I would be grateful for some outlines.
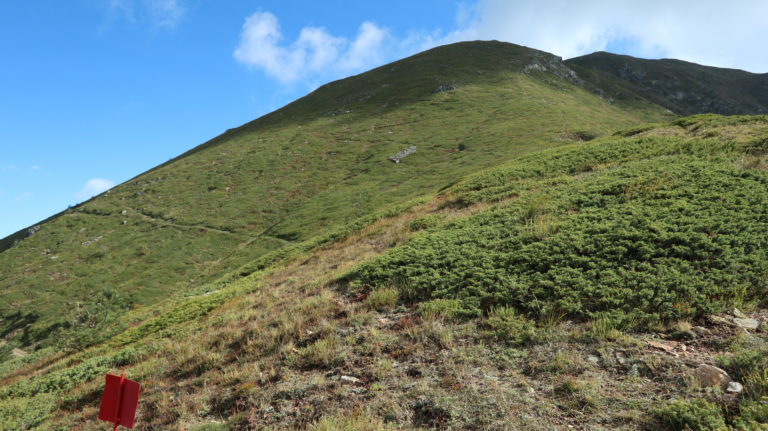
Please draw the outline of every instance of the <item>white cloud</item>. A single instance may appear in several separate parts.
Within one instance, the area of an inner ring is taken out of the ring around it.
[[[177,0],[144,0],[145,5],[154,24],[159,27],[170,28],[175,28],[183,19],[186,13],[186,8]]]
[[[575,1],[567,0],[526,1],[479,0],[468,12],[463,10],[465,24],[438,41],[443,43],[460,40],[493,39],[511,42],[554,53],[566,58],[582,55],[605,49],[610,46],[622,46],[635,56],[676,58],[712,66],[740,68],[756,72],[768,72],[768,56],[763,55],[768,37],[768,26],[764,23],[768,15],[768,2],[761,0],[742,0],[725,4],[718,0],[647,0],[642,2],[591,0]]]
[[[286,41],[276,16],[269,12],[257,12],[246,19],[234,57],[239,62],[262,70],[269,76],[285,84],[301,82],[310,87],[316,83],[363,71],[380,64],[440,45],[467,40],[499,40],[527,46],[568,58],[605,50],[647,58],[675,58],[711,66],[737,68],[759,73],[768,72],[768,56],[762,55],[768,36],[768,26],[763,22],[768,15],[768,0],[743,0],[728,3],[726,8],[720,0],[647,0],[640,2],[625,0],[514,0],[476,0],[470,3],[460,3],[456,10],[456,20],[453,27],[415,30],[399,38],[368,20],[362,23],[354,39],[336,36],[321,27],[304,27],[295,41]]]
[[[112,181],[107,179],[98,178],[94,178],[87,181],[83,187],[75,196],[79,200],[84,200],[88,199],[105,191],[108,190],[116,185],[116,183]]]
[[[269,12],[256,12],[247,18],[243,26],[239,43],[233,54],[236,60],[246,65],[262,69],[266,74],[284,83],[290,83],[306,78],[316,78],[320,75],[327,77],[344,73],[359,71],[378,65],[384,58],[385,41],[389,38],[387,31],[368,21],[362,23],[354,40],[332,35],[323,27],[306,27],[302,29],[297,40],[291,43],[284,43],[277,17]]]
[[[149,23],[152,27],[171,29],[175,28],[184,18],[186,14],[186,8],[181,0],[106,0],[106,4],[108,15],[108,21],[105,25],[117,19],[122,19],[133,24],[142,22]]]

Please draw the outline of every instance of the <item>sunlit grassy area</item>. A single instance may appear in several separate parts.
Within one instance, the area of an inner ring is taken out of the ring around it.
[[[88,202],[70,209],[42,225],[38,232],[0,253],[0,335],[9,343],[0,348],[0,361],[14,348],[32,349],[54,346],[84,346],[99,333],[103,339],[120,329],[117,317],[131,307],[147,305],[209,285],[270,252],[305,241],[379,210],[446,188],[463,177],[528,152],[579,142],[630,125],[669,118],[669,111],[638,98],[612,104],[555,73],[563,64],[548,54],[506,43],[464,43],[435,49],[323,87],[284,108],[227,133]],[[386,159],[413,144],[417,150],[397,165]],[[533,62],[552,64],[553,71],[529,71],[525,67]],[[81,329],[91,329],[91,337],[70,338]]]
[[[4,363],[0,370],[0,429],[103,429],[95,419],[104,372],[124,372],[144,385],[137,429],[237,430],[242,429],[384,430],[471,429],[760,429],[766,425],[765,330],[745,330],[709,317],[724,316],[736,307],[766,324],[767,172],[768,117],[699,116],[622,131],[602,138],[523,155],[469,177],[452,186],[306,242],[281,249],[194,291],[117,317],[122,327],[110,340],[80,351],[47,349]],[[695,384],[689,376],[700,362],[720,366],[745,387],[739,396]]]

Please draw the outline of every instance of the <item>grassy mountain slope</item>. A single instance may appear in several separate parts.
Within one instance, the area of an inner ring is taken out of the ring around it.
[[[487,168],[516,155],[590,138],[618,127],[669,118],[664,109],[638,98],[613,105],[583,89],[557,56],[497,41],[447,45],[326,86],[278,111],[226,133],[173,160],[40,224],[40,230],[0,253],[0,335],[5,341],[0,353],[5,360],[13,348],[35,346],[41,341],[80,346],[97,333],[116,331],[115,317],[134,306],[152,304],[171,295],[202,289],[266,253],[311,238],[380,209],[436,191],[477,170]],[[417,151],[396,165],[386,159],[414,144]],[[79,331],[92,334],[75,342],[66,337]]]
[[[599,91],[607,95],[618,99],[639,95],[682,115],[689,115],[699,113],[714,113],[730,115],[739,114],[768,114],[768,73],[758,74],[737,70],[705,66],[673,59],[649,60],[602,52],[598,52],[567,60],[566,64],[573,68]]]
[[[522,155],[471,176],[415,204],[402,207],[338,233],[333,240],[263,259],[260,271],[232,278],[206,291],[132,311],[119,318],[126,330],[104,343],[79,352],[47,348],[0,365],[0,429],[90,430],[104,428],[95,419],[104,371],[123,372],[144,383],[137,429],[239,430],[246,429],[378,430],[445,429],[736,430],[763,429],[768,423],[765,398],[768,394],[768,337],[763,330],[747,330],[734,326],[742,311],[764,325],[768,324],[768,269],[765,257],[768,231],[768,117],[726,117],[704,115],[620,131],[610,136]],[[702,363],[721,366],[745,387],[741,395],[698,386],[691,377]]]

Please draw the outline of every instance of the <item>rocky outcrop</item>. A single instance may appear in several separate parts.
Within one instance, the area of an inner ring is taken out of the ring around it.
[[[531,62],[526,65],[522,68],[521,73],[528,74],[535,71],[540,72],[550,73],[560,78],[578,85],[584,84],[583,82],[578,76],[575,71],[568,67],[562,59],[561,57],[542,52],[536,52],[532,54]]]

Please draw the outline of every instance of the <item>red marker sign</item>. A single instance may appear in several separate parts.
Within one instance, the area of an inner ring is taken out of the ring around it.
[[[119,425],[133,430],[135,414],[137,408],[140,389],[140,385],[136,382],[131,380],[125,379],[125,373],[120,377],[111,374],[107,374],[105,387],[100,406],[99,419],[109,422],[114,423],[114,431]]]

